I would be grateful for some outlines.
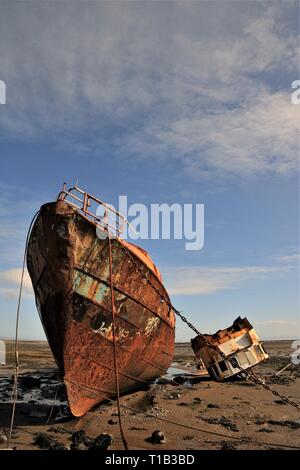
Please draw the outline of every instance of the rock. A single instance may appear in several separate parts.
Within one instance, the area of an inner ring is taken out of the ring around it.
[[[1,433],[0,436],[0,443],[4,443],[7,442],[7,438],[5,434]]]
[[[49,436],[45,433],[41,432],[34,434],[34,445],[36,445],[43,449],[52,450],[67,450],[66,446]]]
[[[195,397],[193,401],[195,402],[193,403],[199,403],[199,405],[202,401],[203,400],[199,397]]]
[[[84,430],[80,430],[74,432],[71,437],[72,444],[70,445],[70,449],[73,450],[88,450],[89,446],[93,444],[93,440],[86,436],[85,432]]]
[[[221,446],[221,450],[225,451],[229,451],[236,450],[235,443],[227,441],[225,441],[220,444],[222,444]]]
[[[157,430],[153,432],[150,439],[153,444],[162,444],[166,443],[166,439],[165,434],[161,431]]]
[[[258,418],[255,422],[255,424],[260,425],[265,425],[266,423],[266,419],[262,418]]]
[[[233,422],[230,420],[226,418],[222,417],[220,420],[220,424],[227,428],[228,429],[234,432],[239,432],[239,431],[235,422]]]
[[[45,433],[40,432],[35,434],[34,437],[33,443],[41,448],[46,449],[47,449],[51,446],[52,442],[52,438]]]
[[[108,421],[109,426],[110,425],[114,425],[118,424],[118,422],[111,419],[109,420]]]
[[[129,429],[134,430],[142,431],[140,430],[146,430],[146,428],[142,427],[137,427],[133,426]]]
[[[281,420],[283,421],[277,420],[269,420],[268,423],[272,425],[286,426],[292,429],[300,429],[300,421],[286,420]]]
[[[212,403],[208,403],[210,404],[207,404],[207,408],[221,408],[217,405]]]
[[[68,450],[68,449],[64,444],[57,441],[55,442],[50,446],[52,447],[48,449],[50,450]]]
[[[74,443],[70,444],[70,450],[82,450],[86,451],[88,450],[87,445],[86,447],[84,443],[75,444]]]
[[[100,451],[107,450],[109,446],[111,446],[114,441],[114,439],[113,435],[107,433],[103,433],[99,435],[90,446],[89,449],[91,451]]]
[[[225,417],[217,418],[206,418],[202,417],[202,419],[210,424],[219,424],[223,426],[231,431],[235,432],[239,432],[238,427],[237,429],[236,423]]]
[[[169,399],[178,399],[182,396],[178,393],[172,393],[169,397]]]

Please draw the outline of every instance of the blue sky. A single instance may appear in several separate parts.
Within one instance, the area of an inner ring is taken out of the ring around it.
[[[18,282],[27,227],[33,215],[42,203],[54,199],[65,180],[72,182],[78,177],[80,186],[117,206],[118,195],[128,195],[128,203],[205,203],[205,245],[201,251],[185,251],[184,241],[147,240],[140,243],[151,255],[161,271],[174,304],[186,314],[200,330],[208,333],[227,326],[240,314],[246,315],[263,337],[299,337],[299,120],[300,106],[291,104],[291,82],[299,78],[298,36],[299,30],[298,3],[290,1],[138,2],[11,2],[0,3],[0,79],[5,81],[7,89],[6,104],[0,106],[0,337],[12,337],[14,329]],[[29,281],[26,277],[22,308],[21,337],[40,339],[43,335]],[[177,320],[177,340],[189,340],[192,333]]]

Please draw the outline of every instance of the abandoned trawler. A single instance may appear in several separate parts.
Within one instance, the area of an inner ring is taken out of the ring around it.
[[[114,356],[117,361],[120,393],[143,386],[149,381],[165,373],[172,361],[174,349],[175,325],[175,316],[158,270],[149,256],[144,250],[120,238],[122,226],[126,221],[119,213],[106,204],[76,186],[67,191],[65,184],[56,201],[42,205],[30,235],[27,253],[27,265],[34,289],[37,306],[48,341],[65,383],[70,409],[74,416],[81,416],[97,404],[116,395]],[[92,209],[95,205],[103,207],[103,216],[97,216]]]

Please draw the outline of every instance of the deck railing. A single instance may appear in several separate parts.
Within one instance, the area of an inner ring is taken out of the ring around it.
[[[113,207],[106,203],[105,203],[98,198],[84,191],[75,185],[67,190],[66,187],[66,183],[64,183],[62,191],[58,195],[58,200],[63,200],[81,212],[90,220],[103,230],[108,231],[113,235],[120,236],[124,229],[124,223],[130,225],[125,217]],[[101,208],[104,214],[99,214],[99,208]]]

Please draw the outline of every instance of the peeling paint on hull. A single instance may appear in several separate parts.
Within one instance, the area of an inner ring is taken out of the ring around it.
[[[97,239],[95,226],[73,208],[63,201],[43,205],[31,234],[28,247],[27,264],[35,292],[37,307],[51,348],[65,382],[71,411],[74,416],[80,416],[105,399],[115,396],[115,380],[114,375],[108,246],[108,240]],[[168,294],[163,286],[158,271],[146,253],[139,257],[139,248],[115,238],[112,242],[113,276],[116,316],[116,348],[119,371],[120,393],[142,387],[148,382],[165,373],[172,361],[174,349],[175,323],[174,313],[142,276],[140,271],[149,278],[159,291],[162,297],[168,300]]]

